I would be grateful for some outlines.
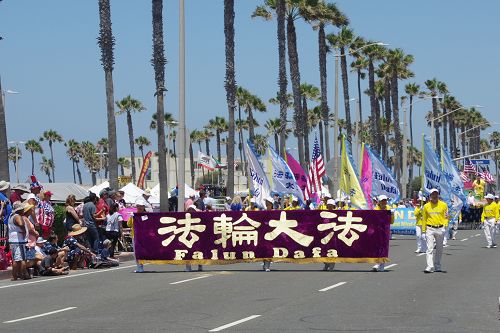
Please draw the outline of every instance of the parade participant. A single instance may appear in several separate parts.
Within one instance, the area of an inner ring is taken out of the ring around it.
[[[277,193],[275,193],[273,197],[274,201],[273,204],[273,208],[274,210],[278,210],[281,209],[280,203],[281,199],[279,194]]]
[[[256,201],[254,197],[253,196],[250,200],[250,205],[244,210],[247,211],[259,211],[259,209],[256,205]]]
[[[42,231],[42,238],[48,238],[52,231],[52,227],[54,222],[55,216],[55,212],[51,202],[51,198],[53,193],[49,191],[42,192],[40,197],[41,201],[39,205],[38,213],[37,218],[38,216],[38,223],[40,224]]]
[[[415,208],[414,213],[416,221],[416,240],[417,248],[414,253],[422,253],[426,252],[426,242],[425,233],[422,232],[423,218],[422,210],[424,205],[426,201],[426,197],[421,197],[419,198],[418,199],[418,203],[416,207]]]
[[[431,189],[429,201],[424,206],[422,210],[423,218],[422,231],[426,233],[427,248],[426,255],[426,261],[427,265],[424,271],[425,273],[442,272],[441,260],[443,249],[444,234],[448,225],[448,207],[445,202],[441,201],[439,197],[439,191],[436,189]]]
[[[496,226],[495,225],[499,218],[499,210],[498,206],[494,201],[494,196],[491,194],[487,194],[485,197],[487,204],[483,207],[483,211],[481,217],[481,221],[483,224],[483,228],[487,244],[486,248],[495,248],[498,246],[495,242],[495,238],[496,234],[495,230]]]
[[[146,212],[146,208],[147,202],[144,201],[146,200],[137,200],[135,204],[136,210],[137,208],[136,213],[144,213]],[[133,240],[134,236],[134,216],[132,215],[127,222],[127,225],[130,229],[130,235]],[[136,261],[136,268],[135,273],[144,273],[144,268],[143,264],[138,263],[137,259]]]
[[[326,203],[326,210],[335,210],[336,208],[335,200],[331,199],[328,199]]]
[[[82,224],[78,215],[74,207],[75,203],[76,203],[76,199],[75,195],[71,194],[66,198],[65,217],[66,217],[65,222],[66,220],[65,225],[68,232],[72,230],[72,226],[75,224]]]
[[[473,191],[469,191],[468,194],[467,199],[467,203],[470,207],[474,207],[475,205],[475,199]]]
[[[24,184],[19,184],[11,188],[10,202],[23,201],[22,196],[23,195],[31,192],[29,190]]]
[[[321,199],[321,201],[319,205],[318,205],[316,209],[319,210],[327,210],[327,202],[330,198],[326,195],[323,195]]]
[[[335,200],[331,199],[329,199],[326,201],[325,210],[334,210],[336,209]],[[324,263],[323,271],[333,271],[335,267],[335,263]]]
[[[378,198],[378,203],[374,210],[391,210],[391,208],[388,204],[388,197],[385,195],[380,195]],[[373,272],[384,272],[385,270],[385,263],[382,262],[375,265],[372,269]],[[391,212],[391,225],[394,221],[394,217]]]
[[[301,208],[299,204],[299,201],[297,197],[293,196],[292,195],[291,205],[284,209],[287,210],[300,210]]]
[[[12,210],[12,213],[8,220],[8,235],[12,260],[12,282],[19,278],[28,279],[30,278],[27,272],[26,265],[26,249],[28,230],[22,215],[28,216],[33,206],[27,203],[16,202]]]
[[[288,207],[290,206],[290,197],[287,195],[286,194],[283,198],[283,205],[282,209],[284,209],[284,210]]]
[[[486,185],[486,182],[482,179],[480,177],[476,177],[476,178],[472,185],[473,188],[477,199],[481,200],[483,199]]]
[[[265,199],[265,203],[266,205],[265,210],[269,211],[273,210],[273,207],[274,199],[270,197],[266,197]],[[270,270],[271,264],[272,262],[269,260],[264,260],[263,263],[263,269],[265,272],[269,272],[271,269]]]
[[[243,210],[243,206],[241,197],[237,195],[233,197],[233,199],[230,206],[230,210],[233,211],[241,211]]]

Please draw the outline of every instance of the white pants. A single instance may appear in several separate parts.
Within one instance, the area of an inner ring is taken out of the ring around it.
[[[495,244],[496,233],[495,218],[486,218],[484,222],[484,232],[488,246],[491,246]]]
[[[427,225],[426,236],[427,245],[426,258],[427,266],[426,270],[441,270],[441,259],[443,251],[443,247],[444,235],[446,231],[446,228],[435,228]],[[436,247],[434,250],[434,246]]]
[[[426,237],[425,233],[422,233],[422,227],[418,225],[416,227],[416,239],[417,251],[420,252],[425,252],[427,248],[426,243]]]

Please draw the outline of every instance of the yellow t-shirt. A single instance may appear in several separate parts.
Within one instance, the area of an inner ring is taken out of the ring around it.
[[[249,207],[245,208],[245,211],[259,211],[259,208],[255,207],[252,209],[251,206],[247,206]]]
[[[324,204],[322,204],[318,206],[317,209],[318,210],[328,210],[327,206]]]
[[[284,210],[299,210],[302,208],[299,206],[295,206],[297,207],[291,206],[286,207]]]
[[[486,219],[493,218],[495,219],[495,222],[497,222],[499,218],[499,208],[497,203],[493,202],[489,204],[488,204],[483,207],[483,211],[481,217],[481,222],[484,222]]]
[[[418,206],[416,206],[414,212],[414,213],[416,220],[416,225],[418,226],[422,226],[423,224],[423,216],[422,207]]]
[[[134,235],[134,228],[133,224],[134,218],[132,215],[128,220],[127,223],[127,225],[130,229],[130,235],[133,239]]]
[[[483,198],[484,194],[484,193],[486,182],[482,179],[481,178],[479,183],[478,184],[475,180],[473,183],[473,186],[475,194],[481,198]]]
[[[436,204],[429,202],[425,204],[422,210],[423,222],[422,227],[422,231],[426,231],[426,226],[443,226],[447,227],[449,222],[448,217],[448,206],[443,201],[439,200]]]

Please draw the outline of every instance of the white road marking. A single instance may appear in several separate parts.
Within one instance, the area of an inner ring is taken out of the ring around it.
[[[257,318],[261,316],[262,315],[254,315],[247,317],[231,323],[209,330],[209,332],[218,332],[223,330],[237,325],[251,320]]]
[[[8,285],[0,286],[0,289],[15,287],[23,286],[26,285],[35,284],[53,281],[62,279],[73,278],[86,275],[101,273],[130,268],[132,267],[136,267],[135,263],[134,265],[122,266],[123,267],[112,268],[105,270],[95,270],[88,272],[81,273],[62,276],[46,279],[27,282],[21,283],[16,283]]]
[[[426,255],[425,251],[424,253],[420,253],[416,255],[419,256],[419,257],[425,255]]]
[[[388,269],[396,266],[399,264],[393,264],[386,266],[385,269]]]
[[[183,283],[195,280],[206,278],[211,276],[213,275],[205,275],[201,276],[189,279],[179,281],[170,283],[170,285],[174,285]]]
[[[338,283],[333,285],[319,290],[317,290],[321,292],[330,290],[343,285],[347,283],[348,282],[340,282]]]
[[[13,320],[6,321],[2,322],[5,324],[9,323],[13,323],[23,321],[32,319],[46,316],[54,314],[71,310],[76,309],[76,307],[70,307],[66,308],[49,312],[41,314],[31,316]]]
[[[469,238],[465,238],[459,241],[463,242],[469,240],[467,239]]]
[[[481,235],[479,234],[475,234],[476,237]]]

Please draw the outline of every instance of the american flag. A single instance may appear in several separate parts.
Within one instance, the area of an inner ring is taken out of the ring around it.
[[[321,193],[322,187],[322,181],[321,179],[326,173],[324,162],[321,153],[319,143],[317,137],[316,137],[314,142],[312,158],[312,161],[309,167],[309,175],[304,195],[306,200],[310,198],[313,193]]]
[[[469,182],[470,182],[470,179],[465,172],[461,172],[460,175],[461,179],[464,183]]]
[[[495,181],[495,180],[491,174],[488,167],[484,167],[480,166],[480,170],[479,174],[480,178],[485,180],[488,183],[494,183]]]
[[[466,173],[472,173],[476,174],[477,172],[476,166],[471,162],[470,158],[465,158],[464,161],[464,167],[463,172]]]

